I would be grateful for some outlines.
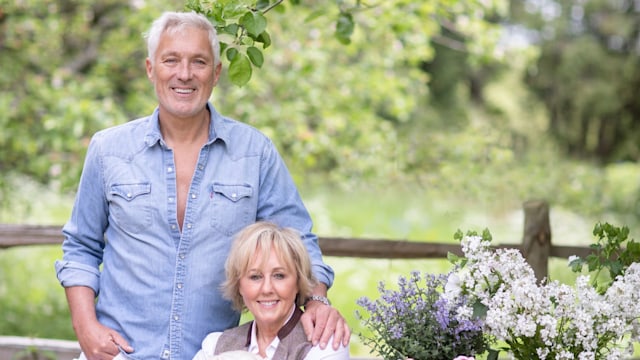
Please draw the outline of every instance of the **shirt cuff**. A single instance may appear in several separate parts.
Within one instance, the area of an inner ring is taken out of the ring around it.
[[[92,288],[97,295],[99,291],[99,282],[100,274],[99,270],[88,265],[77,262],[61,260],[55,262],[56,275],[62,287],[83,286]]]

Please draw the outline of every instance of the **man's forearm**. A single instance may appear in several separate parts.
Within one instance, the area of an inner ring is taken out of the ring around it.
[[[97,322],[95,307],[95,292],[91,288],[83,286],[74,286],[65,288],[65,292],[70,310],[72,323],[76,335],[83,328],[85,324],[89,324]]]

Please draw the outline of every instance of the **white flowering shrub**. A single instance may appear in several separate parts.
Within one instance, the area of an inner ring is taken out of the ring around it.
[[[483,331],[497,340],[496,345],[500,344],[500,349],[509,353],[513,359],[578,359],[582,360],[597,359],[619,359],[630,356],[633,351],[633,343],[640,341],[640,264],[632,261],[623,273],[615,278],[605,292],[597,291],[591,282],[589,274],[579,276],[575,285],[571,286],[554,281],[545,281],[539,285],[531,268],[517,249],[495,249],[491,247],[490,234],[479,236],[473,233],[464,236],[459,232],[456,236],[460,239],[464,258],[452,258],[458,266],[457,275],[449,277],[449,282],[445,285],[444,296],[449,299],[455,299],[461,296],[475,300],[469,309],[458,309],[463,317],[470,312],[485,317]]]

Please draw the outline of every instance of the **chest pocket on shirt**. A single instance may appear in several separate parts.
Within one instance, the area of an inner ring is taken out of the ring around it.
[[[151,225],[151,209],[150,202],[151,184],[147,182],[143,183],[117,184],[111,184],[109,195],[109,210],[116,224],[126,231],[133,233],[139,233],[147,228]]]
[[[212,209],[212,213],[211,224],[214,228],[228,236],[233,235],[247,225],[255,221],[255,210],[252,204],[253,188],[249,185],[231,185],[216,183],[212,183],[210,190]]]

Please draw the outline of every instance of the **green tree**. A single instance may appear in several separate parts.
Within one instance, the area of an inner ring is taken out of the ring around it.
[[[548,111],[550,132],[567,153],[578,158],[593,159],[604,163],[625,160],[640,160],[640,102],[637,95],[640,85],[640,61],[638,44],[640,44],[640,13],[632,1],[583,0],[553,2],[512,1],[516,21],[526,21],[535,32],[531,39],[541,45],[540,55],[527,73],[526,80],[530,88],[544,103]]]
[[[439,85],[451,80],[455,89],[464,86],[465,76],[472,72],[470,63],[481,63],[480,59],[488,59],[497,37],[497,26],[487,21],[487,16],[504,12],[503,1],[388,1],[369,4],[364,1],[311,1],[269,2],[273,7],[250,1],[239,7],[236,2],[193,0],[188,5],[212,18],[223,34],[230,28],[235,37],[227,38],[230,45],[226,49],[241,48],[233,54],[242,53],[242,47],[256,46],[256,39],[243,37],[242,24],[230,18],[221,23],[219,13],[236,12],[236,18],[245,18],[247,13],[260,13],[266,24],[262,31],[270,34],[270,47],[265,50],[263,71],[245,85],[247,89],[234,101],[234,91],[225,91],[224,105],[233,114],[240,112],[242,121],[257,124],[256,113],[261,119],[258,124],[273,135],[296,173],[319,171],[342,183],[345,179],[378,177],[393,178],[410,169],[417,169],[424,163],[413,160],[415,143],[402,138],[406,134],[420,136],[419,143],[424,143],[423,129],[436,122],[438,128],[451,125],[451,118],[427,109],[433,104],[444,101],[444,95],[430,103],[429,83],[436,78],[435,91],[440,95]],[[434,43],[444,53],[454,42],[456,47],[448,60],[455,59],[454,67],[463,67],[464,71],[455,72],[453,77],[430,71],[424,64],[435,59]],[[441,109],[455,108],[450,113],[464,114],[464,101]],[[242,101],[250,92],[256,104],[249,105]],[[454,29],[461,41],[442,29]],[[411,128],[421,130],[412,134]]]
[[[18,173],[32,177],[44,183],[58,184],[66,189],[77,181],[84,152],[91,134],[101,128],[121,122],[130,117],[139,115],[141,110],[153,106],[151,95],[144,78],[143,58],[146,51],[141,40],[142,24],[146,24],[156,12],[151,1],[146,9],[136,8],[131,1],[117,0],[93,1],[89,0],[63,1],[13,2],[0,4],[0,126],[3,130],[0,135],[0,171],[4,174]]]
[[[158,0],[141,2],[122,0],[43,0],[39,2],[14,2],[0,5],[0,124],[0,170],[5,174],[23,174],[60,189],[72,189],[77,181],[87,143],[94,131],[149,113],[157,103],[144,72],[145,47],[141,35],[162,10],[180,10],[187,6],[205,12],[220,30],[224,46],[225,73],[219,89],[214,92],[214,102],[224,113],[258,127],[273,138],[296,174],[323,173],[339,180],[372,176],[395,177],[407,169],[412,144],[401,139],[398,129],[442,121],[432,113],[421,114],[427,105],[429,75],[420,66],[434,57],[432,38],[442,37],[441,24],[445,22],[465,36],[465,55],[470,60],[484,57],[491,47],[495,26],[486,21],[485,15],[504,11],[504,0],[483,1],[441,0],[420,1],[396,0],[368,4],[362,1],[251,1],[247,0],[189,1]]]

